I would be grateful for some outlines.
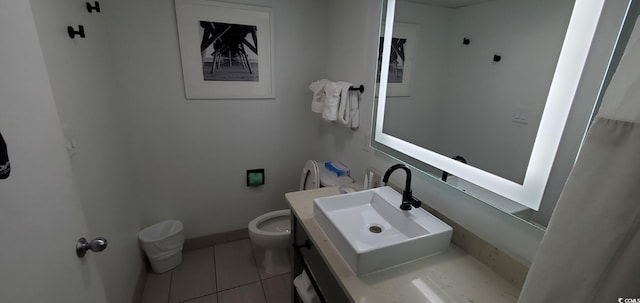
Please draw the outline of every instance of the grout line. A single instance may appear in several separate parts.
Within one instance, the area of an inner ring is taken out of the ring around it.
[[[204,297],[209,296],[216,295],[217,298],[217,292],[212,292],[210,293],[206,293],[195,297],[189,298],[178,302],[181,303],[187,302],[189,301]]]
[[[231,290],[242,287],[257,283],[261,283],[261,281],[259,280],[257,281],[250,282],[236,286],[223,290],[216,292],[216,294],[220,294],[218,293],[223,292],[230,290]]]
[[[171,293],[173,280],[174,269],[173,268],[170,272],[170,278],[169,289],[168,296],[166,300],[167,303],[169,303],[171,297]]]
[[[264,298],[266,303],[269,303],[269,301],[266,295],[266,291],[264,285],[262,281],[260,281],[260,285],[262,290],[263,298]]]
[[[208,292],[198,296],[178,301],[178,303],[183,303],[200,298],[213,295],[216,295],[216,300],[217,298],[217,289],[212,292]],[[210,248],[212,252],[213,256],[214,276],[214,280],[217,284],[217,280],[215,276],[216,273],[215,268],[215,253],[212,245],[207,247],[204,247],[197,250],[202,250]],[[170,287],[169,298],[166,300],[169,301],[171,297],[171,295],[170,297],[171,291],[171,287],[173,283],[173,276],[175,269],[172,269],[171,272]],[[217,287],[217,285],[213,286]],[[184,263],[184,258],[183,261]],[[167,302],[170,303],[172,302]]]
[[[262,281],[269,280],[271,279],[280,277],[286,275],[288,275],[292,272],[287,272],[283,273],[277,274],[276,275],[263,279],[260,280]]]
[[[213,274],[215,283],[214,284],[214,294],[218,292],[219,291],[218,282],[218,277],[217,273],[218,267],[216,264],[215,248],[215,244],[211,246],[213,256],[214,268]],[[217,300],[217,296],[216,294],[216,298]]]
[[[217,286],[216,289],[217,293],[224,291],[229,290],[248,285],[258,282],[262,282],[261,281],[260,273],[255,262],[255,256],[253,252],[253,248],[250,239],[239,239],[234,241],[223,243],[225,244],[234,242],[238,242],[248,240],[249,242],[250,253],[254,261],[254,265],[256,270],[258,274],[258,280],[253,281],[238,285],[229,288],[223,289],[219,289]],[[218,283],[218,279],[216,279],[216,284]],[[215,260],[215,252],[214,254],[214,262]],[[216,269],[216,275],[217,273],[217,267]]]
[[[218,293],[224,291],[233,289],[244,286],[252,284],[257,282],[261,282],[261,280],[259,279],[254,281],[253,281],[242,284],[228,288],[224,289],[217,290],[216,293]]]
[[[253,246],[249,238],[250,245],[250,249],[251,255],[255,263],[258,274],[258,280],[256,281],[249,282],[229,288],[223,290],[219,289],[218,285],[217,268],[216,264],[215,247],[217,245],[225,244],[230,242],[227,242],[210,246],[213,255],[214,267],[215,287],[215,291],[211,293],[204,294],[200,296],[187,299],[179,302],[184,303],[197,299],[209,296],[214,296],[215,294],[217,300],[218,293],[250,285],[255,283],[259,283],[262,290],[263,297],[267,303],[269,303],[266,296],[266,293],[263,281],[274,278],[290,274],[290,272],[283,273],[272,276],[262,279],[259,269],[257,267],[257,259],[255,251]],[[167,302],[169,302],[174,276],[173,278],[174,270],[171,270],[170,274],[169,295],[167,298]],[[231,242],[243,241],[248,239],[239,239]]]
[[[259,280],[261,281],[262,279],[261,273],[259,267],[257,260],[256,254],[253,247],[253,244],[250,239],[249,242],[249,247],[250,245],[251,254],[253,258],[256,269],[258,273]]]
[[[186,300],[180,301],[178,302],[181,303],[188,303],[190,301],[198,299],[205,297],[212,296],[216,296],[216,302],[217,300],[217,293],[214,292],[214,293],[202,295],[200,296],[191,298]]]
[[[260,286],[262,290],[263,297],[265,300],[265,302],[269,303],[266,295],[266,291],[264,286],[263,281],[260,270],[258,267],[258,264],[255,251],[253,245],[253,244],[250,239],[249,241],[250,243],[249,244],[251,252],[258,275]]]

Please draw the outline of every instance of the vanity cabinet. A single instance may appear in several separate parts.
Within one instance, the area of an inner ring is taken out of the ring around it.
[[[520,290],[479,261],[453,244],[444,252],[397,266],[391,269],[372,273],[359,277],[353,272],[327,236],[313,216],[313,201],[317,198],[341,194],[337,187],[327,187],[319,189],[287,193],[285,197],[292,211],[291,227],[292,233],[291,247],[293,259],[291,272],[293,280],[305,269],[315,285],[316,292],[322,296],[323,302],[337,303],[350,302],[385,303],[393,302],[404,303],[422,302],[489,303],[513,303],[517,301]],[[291,302],[302,302],[292,286]]]
[[[292,282],[304,269],[312,282],[312,285],[315,289],[321,302],[351,302],[326,263],[320,254],[316,246],[307,234],[300,222],[299,218],[292,214],[292,260]],[[292,302],[297,303],[302,303],[302,301],[298,296],[294,285],[292,288]]]

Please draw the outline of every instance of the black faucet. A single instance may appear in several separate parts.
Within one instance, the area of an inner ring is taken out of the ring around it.
[[[403,164],[397,164],[390,167],[385,173],[382,180],[387,185],[390,176],[395,170],[400,169],[404,170],[406,174],[406,179],[405,188],[402,194],[402,202],[400,206],[400,209],[407,211],[412,209],[412,206],[416,208],[420,207],[421,203],[420,201],[413,197],[411,187],[411,173],[410,169]]]

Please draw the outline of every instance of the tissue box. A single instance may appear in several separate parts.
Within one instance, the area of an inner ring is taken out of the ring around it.
[[[324,163],[325,168],[338,176],[348,176],[350,173],[348,168],[342,164],[338,162],[339,163],[333,162],[328,161]]]

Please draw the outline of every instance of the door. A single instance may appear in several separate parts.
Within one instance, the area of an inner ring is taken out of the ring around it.
[[[106,302],[103,286],[91,253],[80,260],[75,253],[75,242],[82,236],[91,237],[87,233],[87,228],[73,180],[71,169],[46,70],[29,2],[24,0],[3,0],[0,4],[0,131],[6,143],[11,169],[8,178],[0,180],[0,302]]]

